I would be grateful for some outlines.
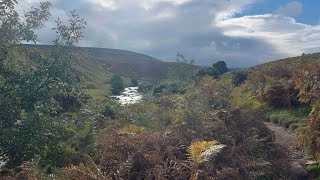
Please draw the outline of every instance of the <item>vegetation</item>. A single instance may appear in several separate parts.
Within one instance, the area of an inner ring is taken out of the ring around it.
[[[139,86],[139,83],[137,79],[132,79],[131,81],[131,85],[135,87]]]
[[[23,17],[19,16],[14,8],[16,2],[8,0],[1,3],[1,23],[0,32],[2,33],[0,43],[1,43],[0,70],[0,127],[1,131],[0,154],[5,156],[10,160],[8,164],[13,166],[21,164],[24,161],[29,161],[37,156],[41,158],[40,163],[44,165],[51,164],[57,166],[61,166],[68,162],[70,155],[74,153],[75,149],[69,146],[68,141],[73,135],[66,126],[67,125],[61,117],[67,112],[74,111],[78,111],[82,104],[82,100],[79,90],[79,77],[72,73],[75,66],[80,60],[81,52],[74,50],[75,45],[80,40],[85,23],[75,12],[71,12],[71,18],[68,25],[65,24],[58,20],[56,29],[57,37],[53,42],[53,49],[49,56],[45,56],[37,51],[26,51],[23,57],[18,52],[20,42],[24,40],[29,41],[36,41],[35,30],[44,26],[43,23],[50,17],[49,8],[51,5],[49,2],[41,3],[39,8],[33,7],[31,11],[25,13]]]
[[[23,40],[36,41],[35,30],[42,27],[50,15],[49,10],[51,4],[46,2],[22,16],[15,10],[16,0],[6,0],[0,4],[1,23],[0,60],[0,157],[8,161],[0,175],[4,179],[165,179],[290,179],[292,173],[290,159],[283,148],[274,142],[274,136],[263,122],[267,119],[296,130],[301,142],[314,158],[319,161],[320,157],[319,132],[320,122],[320,66],[314,61],[303,61],[304,65],[300,64],[299,58],[291,62],[285,60],[266,64],[245,70],[229,72],[224,61],[220,61],[210,67],[199,70],[193,64],[195,60],[188,60],[182,54],[177,54],[177,60],[161,80],[154,82],[142,81],[141,90],[145,96],[144,101],[129,106],[123,106],[108,97],[109,88],[104,82],[111,77],[111,73],[90,73],[91,66],[86,67],[88,57],[80,48],[76,48],[86,24],[74,11],[71,15],[67,25],[58,20],[55,30],[57,34],[52,46],[44,53],[33,48],[25,48],[20,45]],[[130,82],[114,72],[110,82],[113,94],[119,94],[124,88],[124,82]],[[318,166],[310,166],[308,170],[318,173]],[[96,48],[97,57],[103,55],[104,51]],[[131,85],[138,85],[138,81],[132,78]],[[302,59],[307,59],[316,55],[304,55]],[[93,81],[91,77],[99,77],[99,82]],[[152,61],[157,64],[157,60]]]
[[[225,62],[223,61],[219,61],[215,63],[211,66],[213,67],[208,67],[200,69],[197,74],[199,76],[203,76],[208,75],[212,76],[216,78],[220,76],[228,71],[228,69]]]
[[[118,95],[122,92],[120,91],[123,91],[125,87],[124,88],[124,83],[121,77],[117,75],[114,75],[111,79],[110,83],[112,87],[112,92],[114,95]]]
[[[297,130],[295,129],[299,128],[300,124],[306,120],[311,111],[311,108],[308,106],[296,106],[298,107],[284,108],[276,108],[267,110],[265,115],[266,115],[267,120],[271,121],[272,122],[293,130]]]

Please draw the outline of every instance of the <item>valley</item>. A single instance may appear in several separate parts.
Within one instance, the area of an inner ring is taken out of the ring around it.
[[[197,1],[139,1],[64,1],[45,2],[5,0],[0,3],[0,179],[7,180],[163,180],[204,180],[255,179],[304,180],[320,179],[320,53],[310,53],[318,50],[318,25],[306,24],[304,9],[310,9],[310,5],[316,7],[316,2],[295,1],[284,5],[282,1],[262,10],[267,14],[258,15],[256,9],[266,2],[244,1],[221,1],[217,2]],[[145,54],[133,51],[145,52],[174,62],[166,62]],[[134,51],[110,48],[84,47],[93,45],[104,47],[120,47]],[[82,15],[76,11],[64,12],[71,7],[78,7]],[[62,16],[54,21],[53,15]],[[280,57],[289,57],[284,59],[274,60]],[[200,67],[194,63],[207,65]]]

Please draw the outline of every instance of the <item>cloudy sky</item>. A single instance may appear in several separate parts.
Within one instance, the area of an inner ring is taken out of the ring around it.
[[[174,61],[178,51],[191,59],[195,59],[198,65],[209,65],[219,60],[225,60],[230,67],[247,67],[268,61],[286,57],[300,55],[304,53],[320,52],[320,0],[302,0],[298,1],[286,0],[51,0],[53,6],[51,10],[52,18],[47,24],[46,28],[39,31],[39,44],[50,44],[54,37],[54,32],[49,30],[55,26],[54,21],[59,17],[65,21],[68,17],[69,11],[76,10],[88,23],[84,38],[79,46],[101,47],[123,49],[144,53],[165,61]],[[40,2],[42,0],[20,0],[19,7],[25,9]]]

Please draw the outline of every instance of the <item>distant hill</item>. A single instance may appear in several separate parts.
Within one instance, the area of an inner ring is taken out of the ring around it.
[[[304,54],[300,56],[287,58],[273,61],[258,65],[251,68],[249,68],[249,70],[253,70],[255,71],[269,67],[273,67],[290,66],[295,64],[312,63],[316,63],[320,64],[320,53],[314,53],[312,54]]]
[[[171,63],[162,61],[147,55],[139,53],[123,50],[116,49],[100,48],[84,47],[88,55],[88,59],[81,65],[80,69],[82,69],[86,78],[90,81],[102,81],[112,73],[113,73],[129,78],[133,78],[147,80],[157,80],[165,75]],[[24,47],[31,48],[35,48],[46,52],[50,50],[52,46],[48,45],[23,45]]]

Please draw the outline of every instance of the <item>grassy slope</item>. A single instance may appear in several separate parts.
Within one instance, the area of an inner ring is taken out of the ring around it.
[[[267,119],[268,120],[275,123],[279,124],[287,128],[293,129],[293,130],[297,128],[302,121],[306,119],[311,111],[311,108],[307,106],[301,106],[297,107],[285,108],[272,109],[268,109],[265,114]],[[284,67],[293,67],[294,64],[315,63],[316,63],[320,64],[320,53],[316,53],[312,54],[309,54],[296,57],[288,58],[270,62],[253,67],[243,71],[250,73],[254,73],[260,71],[266,72],[269,71],[273,72],[276,74],[278,70],[276,70],[277,68]]]
[[[83,92],[91,94],[95,98],[100,98],[111,93],[110,86],[107,85],[113,74],[117,74],[123,76],[126,83],[130,82],[130,79],[149,80],[158,80],[165,75],[170,66],[174,65],[175,63],[164,62],[143,54],[138,53],[129,51],[116,49],[96,48],[82,48],[88,53],[88,59],[85,60],[78,69],[85,82]],[[51,47],[50,45],[24,45],[24,47],[31,48],[35,48],[45,52],[50,51]]]
[[[91,81],[95,81],[99,83],[105,82],[106,77],[113,73],[118,74],[125,77],[132,78],[148,80],[156,80],[161,78],[166,72],[171,63],[161,61],[149,56],[142,54],[134,52],[123,50],[116,49],[98,48],[82,48],[87,51],[88,57],[87,61],[82,64],[81,69],[86,77]],[[45,51],[49,51],[52,47],[49,45],[25,45],[23,46],[35,48]]]
[[[270,67],[283,66],[289,66],[293,64],[300,63],[316,63],[320,64],[320,53],[315,53],[313,54],[308,54],[300,56],[288,58],[283,59],[279,60],[273,61],[263,64],[250,68],[248,69],[251,71],[258,71],[258,70]]]

